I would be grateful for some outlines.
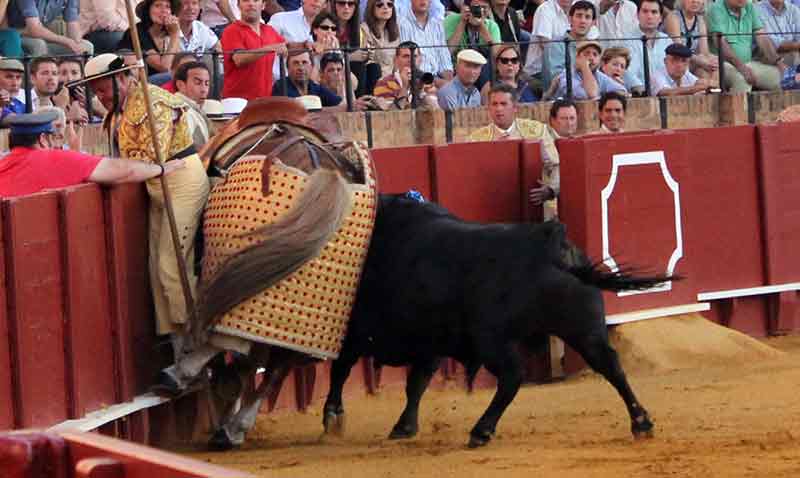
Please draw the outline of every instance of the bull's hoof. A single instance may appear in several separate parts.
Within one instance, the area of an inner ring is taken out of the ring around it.
[[[346,417],[344,413],[326,412],[323,418],[324,433],[340,437],[344,436],[346,427]]]
[[[492,438],[492,434],[488,432],[482,432],[478,434],[474,433],[470,433],[470,439],[468,443],[468,448],[472,449],[482,447],[486,445],[490,442]]]
[[[213,451],[219,452],[226,451],[233,449],[237,447],[230,438],[224,428],[220,428],[214,432],[208,443],[208,450]]]
[[[641,416],[640,416],[633,420],[631,426],[631,431],[635,439],[646,439],[653,438],[654,434],[654,425],[646,414]]]
[[[393,428],[388,438],[391,440],[406,439],[412,438],[417,435],[418,429],[417,424],[407,424],[397,423]]]

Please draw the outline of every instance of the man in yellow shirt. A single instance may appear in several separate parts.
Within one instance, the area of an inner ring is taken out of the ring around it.
[[[158,146],[165,161],[183,159],[185,167],[169,177],[169,186],[180,243],[193,296],[197,280],[194,268],[194,241],[209,192],[209,180],[201,161],[196,153],[187,123],[187,104],[159,87],[147,85],[157,126]],[[155,145],[148,123],[148,115],[144,93],[131,74],[132,66],[125,66],[123,58],[114,54],[102,54],[87,61],[83,82],[87,82],[108,111],[104,123],[109,135],[112,155],[151,163],[157,161]],[[150,197],[149,269],[159,335],[170,334],[176,357],[183,351],[182,329],[188,315],[181,285],[180,273],[173,244],[160,181],[150,180],[145,183]]]
[[[515,96],[516,92],[511,86],[504,84],[498,84],[492,87],[488,95],[488,107],[492,123],[473,132],[469,137],[470,141],[494,141],[512,139],[532,139],[541,141],[543,166],[541,186],[530,190],[530,200],[532,204],[539,205],[558,196],[559,188],[559,155],[554,143],[554,139],[547,125],[535,120],[516,118],[518,110]]]

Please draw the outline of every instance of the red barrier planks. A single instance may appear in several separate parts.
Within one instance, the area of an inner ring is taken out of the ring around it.
[[[520,170],[521,184],[520,199],[521,221],[526,221],[541,222],[543,218],[542,206],[532,206],[528,198],[529,192],[533,187],[539,187],[539,182],[542,177],[542,171],[543,167],[541,149],[541,142],[537,141],[523,141],[521,145]]]
[[[125,401],[146,390],[164,361],[156,347],[155,327],[152,308],[152,300],[149,290],[147,230],[148,205],[146,192],[142,184],[128,184],[114,187],[105,192],[107,239],[110,262],[109,270],[111,293],[112,325],[116,341],[114,345],[116,355],[119,399]]]
[[[425,198],[430,199],[434,196],[432,186],[430,159],[430,145],[373,149],[371,153],[377,171],[379,190],[383,193],[404,193],[410,189],[414,189],[422,193]]]
[[[4,218],[0,207],[0,429],[11,429],[15,427],[14,418],[14,391],[12,371],[12,346],[9,333],[7,311],[6,291],[7,285],[5,267],[5,257],[6,245],[4,239]]]
[[[27,431],[0,434],[0,465],[3,478],[66,478],[72,475],[70,471],[69,457],[65,441],[57,435],[46,433]]]
[[[765,284],[759,188],[758,157],[755,126],[739,126],[723,128],[684,130],[688,136],[691,172],[687,194],[682,195],[686,200],[686,206],[690,210],[689,225],[694,240],[686,245],[686,253],[693,258],[693,274],[700,292],[708,292],[760,286]]]
[[[687,137],[684,133],[668,131],[645,135],[597,135],[561,142],[561,163],[561,194],[558,214],[567,227],[569,237],[596,261],[610,256],[617,265],[632,265],[652,271],[666,272],[670,263],[675,265],[674,272],[685,276],[686,280],[672,283],[672,291],[654,291],[631,295],[606,294],[606,313],[618,313],[695,303],[697,291],[693,276],[692,257],[687,255],[687,245],[691,244],[692,232],[687,228],[689,212],[685,199],[690,185]]]
[[[68,383],[65,359],[62,258],[57,194],[50,192],[3,201],[6,248],[10,335],[15,344],[15,372],[18,406],[17,427],[48,426],[68,418]]]
[[[115,391],[115,375],[109,292],[107,255],[103,201],[100,189],[95,185],[86,185],[60,191],[61,211],[65,257],[65,271],[67,334],[69,345],[73,399],[71,417],[82,417],[87,413],[117,402]]]
[[[797,159],[800,149],[796,141],[800,133],[800,123],[778,123],[758,126],[762,194],[763,200],[764,234],[767,284],[774,285],[800,281],[800,254],[796,246],[800,241],[800,229],[797,225],[800,218],[800,170],[797,166]]]
[[[519,222],[522,216],[520,190],[521,192],[520,141],[515,141],[490,142],[453,144],[433,147],[434,169],[434,187],[437,192],[436,201],[459,217],[469,221],[492,222]]]

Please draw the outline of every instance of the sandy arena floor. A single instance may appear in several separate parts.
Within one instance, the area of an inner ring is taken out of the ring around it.
[[[282,414],[262,417],[244,449],[221,454],[189,453],[193,457],[267,477],[482,477],[677,477],[800,477],[800,336],[769,339],[765,343],[786,353],[760,350],[755,354],[742,353],[706,366],[682,367],[668,361],[667,366],[635,366],[636,351],[624,352],[624,342],[616,342],[631,371],[628,376],[636,393],[657,423],[654,439],[634,442],[629,432],[629,423],[623,403],[610,386],[596,375],[585,374],[562,383],[524,387],[499,423],[497,436],[489,446],[478,450],[465,449],[468,431],[488,404],[492,391],[482,390],[470,395],[460,390],[430,390],[422,402],[420,435],[411,441],[390,441],[385,438],[403,406],[402,389],[388,389],[376,397],[352,397],[344,403],[348,411],[347,435],[341,439],[320,438],[320,405],[307,414]],[[678,352],[679,357],[692,357],[691,353]]]

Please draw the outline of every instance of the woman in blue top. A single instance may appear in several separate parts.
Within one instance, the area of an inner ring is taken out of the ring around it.
[[[500,83],[504,83],[509,85],[516,89],[518,98],[517,103],[532,103],[540,100],[533,92],[528,84],[527,80],[521,73],[521,57],[518,50],[515,45],[503,45],[498,48],[495,58],[495,84]],[[487,82],[483,87],[481,91],[483,105],[487,102],[488,93],[492,86]]]

